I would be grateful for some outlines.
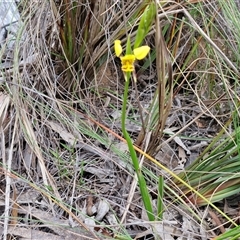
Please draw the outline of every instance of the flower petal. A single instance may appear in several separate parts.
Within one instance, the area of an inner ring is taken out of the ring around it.
[[[118,57],[121,55],[122,51],[121,41],[119,40],[115,40],[114,43],[114,47],[117,58]]]
[[[136,58],[136,59],[141,60],[146,57],[150,50],[150,47],[146,45],[147,46],[142,46],[135,49],[133,51]]]
[[[130,72],[134,71],[134,66],[135,56],[131,54],[130,54],[120,57],[122,66],[122,71],[125,72]]]

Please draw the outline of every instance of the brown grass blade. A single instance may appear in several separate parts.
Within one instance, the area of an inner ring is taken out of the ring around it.
[[[152,135],[152,140],[150,143],[148,151],[150,155],[154,153],[157,146],[158,146],[162,136],[166,121],[170,111],[172,103],[173,89],[173,82],[172,65],[170,56],[168,51],[167,46],[162,33],[162,29],[158,15],[156,13],[156,20],[155,24],[156,28],[155,42],[156,48],[156,58],[158,85],[158,103],[159,113],[157,125],[156,125]]]

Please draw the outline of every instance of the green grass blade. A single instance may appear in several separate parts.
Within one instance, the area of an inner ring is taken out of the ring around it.
[[[159,176],[158,187],[158,193],[157,208],[157,217],[158,219],[156,220],[162,220],[163,218],[163,211],[164,207],[163,203],[164,187],[164,180],[163,176]]]

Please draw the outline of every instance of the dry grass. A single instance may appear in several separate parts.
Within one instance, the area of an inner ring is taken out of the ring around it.
[[[0,75],[1,87],[0,104],[1,162],[1,226],[3,239],[12,239],[16,236],[21,236],[25,239],[40,235],[46,239],[109,239],[120,236],[126,239],[155,239],[153,238],[171,239],[183,236],[187,239],[210,239],[231,227],[224,217],[208,207],[203,207],[191,198],[188,191],[174,181],[171,176],[143,156],[139,156],[154,204],[157,197],[156,188],[159,175],[163,175],[167,186],[164,202],[165,209],[163,222],[149,223],[143,209],[140,195],[125,143],[121,136],[121,107],[124,81],[120,68],[120,64],[113,54],[112,46],[115,39],[121,39],[125,45],[127,33],[134,37],[140,16],[149,1],[84,1],[80,3],[68,0],[61,1],[21,1],[20,11],[22,19],[22,26],[14,40],[14,47],[8,45],[9,37],[1,49],[2,65]],[[146,39],[146,43],[151,47],[151,54],[145,62],[138,62],[136,68],[139,81],[137,86],[132,85],[130,90],[127,129],[137,145],[175,173],[183,171],[185,167],[194,161],[223,127],[225,136],[230,136],[234,128],[232,119],[239,106],[238,89],[238,81],[239,73],[237,68],[238,56],[234,54],[237,38],[223,13],[221,1],[189,1],[185,3],[169,1],[158,8],[158,23],[153,25]],[[236,201],[231,203],[219,201],[218,205],[232,220],[237,222],[239,217]],[[139,103],[142,107],[142,115],[145,127],[141,126]],[[209,215],[211,220],[207,221]]]

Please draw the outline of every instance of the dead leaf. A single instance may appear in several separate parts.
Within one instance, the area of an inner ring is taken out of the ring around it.
[[[92,174],[96,176],[100,179],[102,179],[106,178],[106,176],[110,175],[112,173],[111,169],[104,169],[97,167],[89,166],[91,167],[86,167],[84,168],[84,172],[87,172]]]
[[[93,198],[91,195],[87,197],[87,210],[86,208],[87,214],[88,216],[92,216],[94,214],[92,210],[93,206]]]
[[[25,228],[18,228],[19,233],[27,234],[27,232],[34,233],[28,238],[26,236],[26,239],[36,239],[37,240],[42,239],[46,240],[51,239],[55,240],[60,240],[64,239],[69,240],[74,240],[83,239],[81,240],[90,239],[97,239],[91,232],[87,231],[84,227],[80,226],[74,227],[74,228],[69,226],[69,220],[65,220],[59,219],[53,216],[48,212],[28,206],[22,206],[19,210],[20,213],[32,216],[35,218],[40,220],[43,224],[46,222],[48,223],[48,228],[55,232],[56,234],[57,235],[51,234],[53,235],[44,235],[44,232],[35,230],[37,232],[33,232],[33,230],[29,231],[27,228],[25,232]],[[16,234],[17,231],[13,230],[12,234]],[[41,233],[43,235],[37,235]],[[35,237],[38,236],[38,238]],[[23,235],[18,235],[21,236]]]
[[[26,168],[27,169],[29,170],[31,166],[32,162],[32,161],[35,157],[35,155],[29,145],[26,145],[25,149],[23,151],[23,158],[24,164]]]
[[[179,160],[180,158],[179,164],[184,166],[187,160],[186,159],[186,154],[183,148],[179,146],[178,148],[178,152]]]
[[[106,218],[109,224],[111,225],[115,225],[119,224],[118,220],[116,219],[116,215],[115,215],[112,213],[107,213],[106,216]]]
[[[57,235],[49,233],[44,232],[42,231],[31,229],[20,227],[14,227],[10,226],[8,230],[8,234],[10,234],[14,236],[18,237],[18,239],[26,239],[37,240],[41,239],[48,240],[61,240],[63,239],[62,236]],[[75,239],[77,239],[76,237]]]
[[[184,144],[181,139],[177,136],[173,138],[174,141],[186,151],[189,156],[191,153],[191,152]],[[171,135],[174,135],[175,133],[169,128],[167,129],[166,130],[165,128],[164,133]]]
[[[207,124],[204,124],[204,122],[198,119],[195,121],[195,122],[198,128],[203,128],[207,127],[205,125]]]
[[[59,133],[60,137],[62,137],[62,139],[71,145],[74,145],[75,144],[77,140],[74,136],[74,135],[70,133],[61,126],[58,124],[52,121],[48,121],[48,122],[52,129],[53,130],[58,133]]]
[[[108,213],[109,209],[109,204],[104,200],[100,200],[98,207],[98,211],[95,219],[99,221],[101,221],[106,214]]]
[[[94,220],[94,217],[90,217],[92,218],[86,218],[84,221],[84,223],[88,226],[91,231],[94,231],[94,226],[95,228],[96,224]]]

